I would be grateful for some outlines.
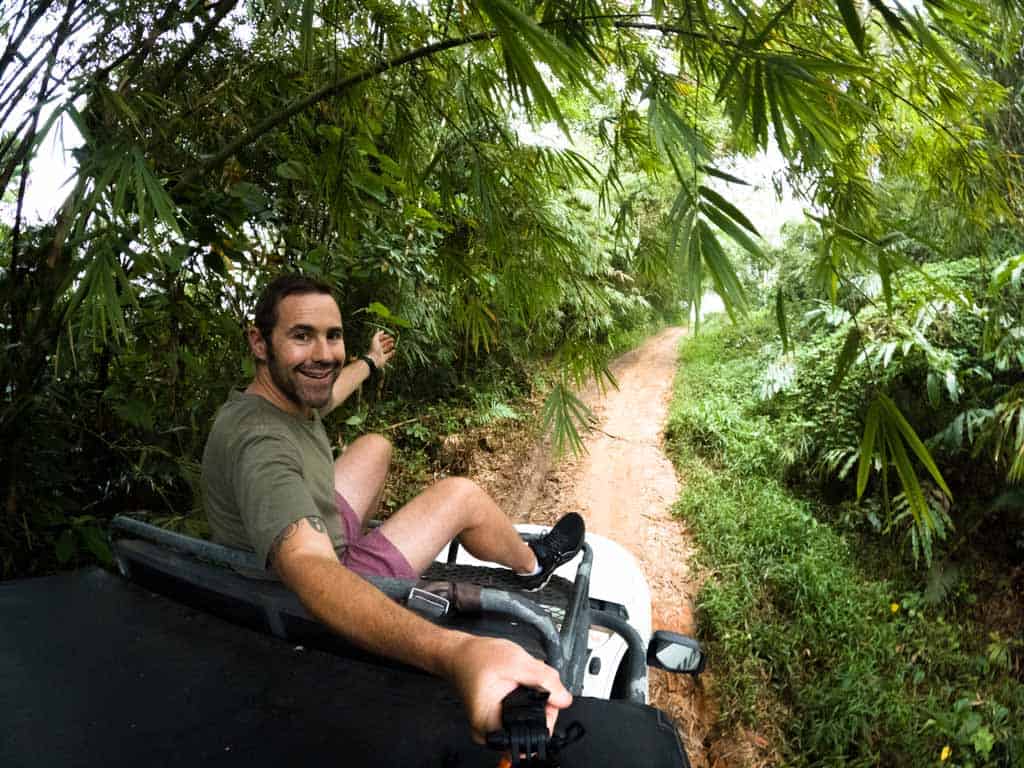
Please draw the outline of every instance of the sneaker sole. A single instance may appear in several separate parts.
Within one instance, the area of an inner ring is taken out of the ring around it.
[[[527,587],[522,587],[521,590],[527,592],[536,592],[542,590],[550,581],[557,569],[570,562],[577,556],[582,549],[582,544],[580,549],[576,550],[572,555],[563,559],[552,568],[538,585]]]

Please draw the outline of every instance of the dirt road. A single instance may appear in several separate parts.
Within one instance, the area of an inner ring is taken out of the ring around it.
[[[549,524],[568,511],[577,511],[586,518],[588,530],[607,536],[628,548],[637,559],[652,589],[654,628],[694,633],[693,601],[699,586],[690,570],[691,539],[684,524],[671,516],[670,509],[680,490],[673,466],[663,451],[662,438],[677,362],[677,348],[685,329],[669,328],[646,341],[642,346],[618,358],[610,367],[620,387],[603,393],[591,389],[581,395],[597,416],[597,427],[586,440],[586,454],[553,466],[546,445],[535,446],[531,458],[510,475],[497,494],[505,509],[518,510],[518,520]],[[681,728],[694,767],[709,765],[704,752],[704,741],[714,721],[703,688],[686,677],[651,671],[652,703],[672,715]]]

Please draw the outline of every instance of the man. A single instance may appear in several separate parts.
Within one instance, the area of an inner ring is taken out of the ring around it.
[[[583,523],[577,514],[564,517],[545,538],[527,546],[491,498],[467,478],[447,478],[433,485],[367,535],[362,526],[380,502],[392,447],[382,436],[368,435],[354,442],[335,463],[321,419],[394,356],[394,340],[385,333],[375,334],[368,353],[347,365],[340,312],[328,286],[301,276],[283,276],[271,282],[258,304],[248,341],[256,362],[255,377],[243,393],[235,392],[219,412],[204,452],[202,479],[205,502],[214,538],[221,543],[250,549],[289,586],[312,614],[352,642],[373,652],[451,679],[464,699],[475,738],[500,727],[500,700],[520,684],[549,690],[548,724],[551,729],[558,711],[572,702],[556,671],[535,659],[513,643],[441,629],[395,604],[357,574],[415,578],[429,565],[447,542],[457,534],[470,554],[514,569],[525,589],[539,589],[557,567],[572,558],[583,544]]]

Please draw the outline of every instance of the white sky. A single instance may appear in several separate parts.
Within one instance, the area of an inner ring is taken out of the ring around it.
[[[33,161],[27,187],[24,216],[31,223],[51,220],[73,186],[70,182],[76,167],[70,152],[82,144],[82,138],[71,120],[62,117],[43,143]]]
[[[772,144],[768,151],[760,152],[752,158],[734,157],[720,162],[716,167],[747,182],[750,186],[744,186],[713,177],[707,177],[706,183],[741,210],[751,221],[769,245],[781,245],[780,231],[784,222],[801,220],[807,203],[795,198],[784,178],[785,162],[777,148]],[[554,122],[534,128],[522,122],[515,127],[520,138],[524,143],[561,149],[572,146]],[[774,174],[781,178],[782,199],[777,198],[772,180]]]

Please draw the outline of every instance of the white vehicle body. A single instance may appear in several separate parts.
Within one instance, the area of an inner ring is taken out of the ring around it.
[[[586,541],[593,551],[593,566],[590,578],[590,599],[622,606],[626,611],[629,623],[640,635],[645,647],[651,637],[651,599],[648,584],[635,558],[622,546],[608,538],[587,532]],[[616,674],[626,655],[627,645],[621,636],[599,627],[590,627],[588,643],[588,656],[582,694],[586,696],[605,699],[611,698]],[[554,571],[556,575],[572,582],[575,578],[580,556]],[[459,547],[456,563],[460,565],[491,566],[495,564],[478,560]],[[547,527],[529,524],[520,524],[515,527],[521,532],[535,534],[547,532]],[[437,558],[437,562],[445,562],[447,554],[446,547]]]

